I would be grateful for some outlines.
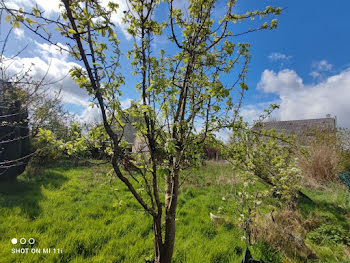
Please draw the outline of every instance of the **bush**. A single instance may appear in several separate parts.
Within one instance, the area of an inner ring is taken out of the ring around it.
[[[343,169],[344,165],[342,159],[343,152],[342,145],[342,141],[339,137],[339,132],[323,131],[316,130],[312,132],[314,135],[308,145],[302,149],[303,154],[300,154],[298,163],[303,175],[309,183],[316,183],[333,182],[338,180],[337,174],[344,170]]]
[[[234,131],[232,139],[232,143],[224,148],[227,160],[231,162],[235,168],[246,173],[251,175],[251,178],[255,176],[263,180],[272,187],[272,195],[286,205],[294,208],[299,192],[301,177],[301,172],[297,167],[297,161],[294,154],[295,148],[294,137],[277,133],[273,130],[264,130],[256,131],[248,129],[242,131]]]
[[[56,147],[52,145],[43,145],[42,147],[38,147],[37,145],[37,149],[36,153],[31,160],[29,164],[32,167],[44,167],[51,164],[55,163],[58,160],[63,156],[63,152]]]

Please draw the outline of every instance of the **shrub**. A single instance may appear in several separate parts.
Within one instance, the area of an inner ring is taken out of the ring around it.
[[[309,183],[320,183],[338,181],[337,174],[343,170],[342,159],[342,148],[341,143],[336,132],[322,131],[318,131],[316,130],[312,133],[316,134],[314,136],[307,146],[302,148],[298,163],[303,175],[308,182]]]
[[[260,178],[272,187],[273,196],[288,206],[293,207],[298,196],[301,178],[301,173],[297,167],[296,159],[294,155],[294,138],[277,133],[273,130],[268,131],[264,130],[256,131],[247,129],[243,131],[234,131],[233,136],[232,143],[225,147],[225,153],[228,160],[232,163],[233,167],[250,175]]]
[[[334,147],[330,147],[327,145],[313,145],[309,147],[309,148],[307,153],[299,158],[299,166],[301,170],[304,177],[312,181],[321,182],[337,181],[337,174],[341,171],[340,162],[340,152]]]

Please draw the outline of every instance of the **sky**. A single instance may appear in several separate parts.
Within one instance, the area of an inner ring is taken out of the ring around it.
[[[238,0],[235,11],[244,13],[249,10],[262,9],[268,5],[284,7],[282,14],[278,17],[279,23],[276,30],[255,32],[241,37],[236,41],[251,43],[251,50],[252,56],[247,81],[249,89],[245,96],[241,113],[245,120],[251,122],[257,118],[271,103],[279,104],[281,108],[273,113],[274,117],[280,120],[286,120],[316,118],[321,118],[329,114],[336,116],[338,126],[350,128],[350,26],[348,15],[350,8],[350,1],[344,0],[330,1],[308,0],[296,0],[292,1],[280,0]],[[25,66],[32,65],[32,76],[43,76],[49,67],[47,76],[49,80],[57,81],[51,88],[52,92],[61,89],[62,98],[67,110],[76,114],[82,122],[89,122],[99,120],[99,109],[89,107],[90,99],[84,90],[78,88],[68,76],[68,70],[78,64],[67,55],[63,54],[22,27],[13,31],[4,56],[9,57],[25,46],[29,45],[8,68],[12,72],[20,71]],[[6,0],[7,4],[13,7],[21,7],[26,10],[36,4],[48,15],[52,17],[58,17],[58,0]],[[124,58],[121,71],[126,77],[127,86],[123,87],[122,105],[125,109],[130,105],[130,101],[138,98],[134,86],[137,81],[130,73],[130,68],[126,67],[128,61]],[[126,25],[122,23],[121,12],[113,17],[122,48],[127,49],[132,44],[132,40],[126,31]],[[153,48],[172,51],[166,37],[160,37]],[[9,27],[8,23],[1,21],[0,39],[3,40]],[[188,4],[187,0],[177,0],[176,5],[184,10]],[[119,2],[121,11],[126,8],[125,0],[113,0]],[[232,28],[233,33],[241,31],[243,24]],[[219,18],[222,9],[219,4],[216,13]],[[159,10],[156,15],[162,16],[165,12]]]

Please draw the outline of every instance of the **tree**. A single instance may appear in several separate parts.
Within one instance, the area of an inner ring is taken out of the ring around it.
[[[26,95],[19,89],[17,89],[10,84],[1,81],[0,84],[0,156],[0,180],[14,180],[17,176],[23,172],[29,160],[31,148],[29,138],[28,113],[27,109],[23,103],[22,97]]]
[[[214,21],[216,0],[192,0],[185,12],[174,7],[174,0],[169,0],[164,4],[157,0],[128,0],[128,10],[124,10],[124,21],[127,25],[127,31],[133,38],[132,48],[122,53],[111,19],[112,15],[119,11],[117,3],[109,2],[106,7],[96,0],[61,0],[61,7],[64,12],[55,20],[45,17],[43,12],[36,7],[29,11],[9,9],[3,1],[2,6],[9,14],[8,20],[15,26],[23,25],[50,43],[62,49],[50,28],[55,27],[69,44],[71,56],[80,62],[82,66],[72,69],[71,75],[81,88],[85,88],[94,98],[101,112],[104,128],[111,140],[112,162],[114,173],[128,188],[140,205],[153,218],[155,262],[171,262],[174,249],[176,209],[182,170],[197,164],[203,145],[208,135],[225,127],[233,126],[238,114],[241,103],[233,104],[232,90],[236,87],[242,99],[247,86],[245,81],[250,55],[248,43],[235,43],[237,36],[255,31],[275,28],[278,21],[274,19],[240,33],[233,33],[230,29],[234,23],[270,15],[279,15],[282,9],[269,6],[261,11],[254,11],[239,15],[232,13],[236,0],[223,1],[225,12],[220,21]],[[137,107],[133,107],[128,113],[132,116],[133,124],[141,141],[146,145],[147,153],[139,151],[132,154],[132,161],[138,172],[136,176],[129,176],[123,168],[122,161],[126,156],[124,149],[128,146],[124,134],[126,112],[121,109],[121,93],[120,88],[125,82],[124,76],[118,72],[120,65],[119,59],[124,53],[129,60],[135,76],[139,81],[136,86],[140,96]],[[153,45],[159,35],[168,36],[171,41],[171,51],[161,50],[156,55]],[[160,21],[155,12],[161,8],[167,10],[166,21]],[[224,75],[236,72],[238,77],[226,83],[222,81]],[[164,158],[157,158],[161,152]],[[235,116],[232,121],[232,110]],[[140,187],[145,191],[138,191]],[[164,185],[164,190],[159,189]]]
[[[298,149],[295,145],[293,136],[289,136],[277,133],[273,130],[263,130],[249,129],[248,123],[243,123],[239,130],[234,129],[231,143],[225,147],[225,156],[233,165],[236,169],[242,173],[246,173],[247,182],[255,180],[254,177],[260,178],[272,188],[272,194],[285,205],[290,208],[294,208],[298,195],[304,195],[299,191],[300,187],[300,171],[297,167],[296,153]]]
[[[48,92],[51,82],[45,82],[47,71],[42,78],[34,79],[30,73],[34,64],[27,69],[24,65],[19,71],[12,71],[10,66],[15,63],[17,59],[25,49],[19,50],[15,55],[7,56],[6,50],[13,28],[10,28],[6,34],[2,35],[0,50],[0,180],[15,180],[17,176],[23,172],[31,159],[31,164],[36,160],[40,160],[41,164],[53,157],[48,155],[47,147],[39,147],[36,143],[36,137],[40,128],[46,128],[54,131],[58,138],[66,138],[68,131],[67,125],[70,119],[69,115],[63,108],[60,97],[60,93],[53,95]],[[0,14],[0,21],[2,21],[3,11]]]

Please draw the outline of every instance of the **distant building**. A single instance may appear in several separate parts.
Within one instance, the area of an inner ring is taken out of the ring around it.
[[[123,133],[124,139],[128,142],[130,149],[131,153],[138,153],[142,152],[145,153],[149,152],[148,146],[143,137],[137,136],[137,132],[133,124],[133,122],[137,122],[137,120],[133,120],[128,118],[123,118],[123,120],[122,120],[125,124],[124,128],[123,129]],[[131,107],[133,107],[133,101]]]
[[[306,143],[315,136],[317,132],[328,132],[330,133],[336,131],[336,117],[331,117],[328,113],[325,118],[311,119],[298,120],[280,121],[270,121],[259,123],[252,128],[257,131],[264,130],[274,130],[278,133],[281,133],[287,135],[296,135],[299,142],[308,144]]]

